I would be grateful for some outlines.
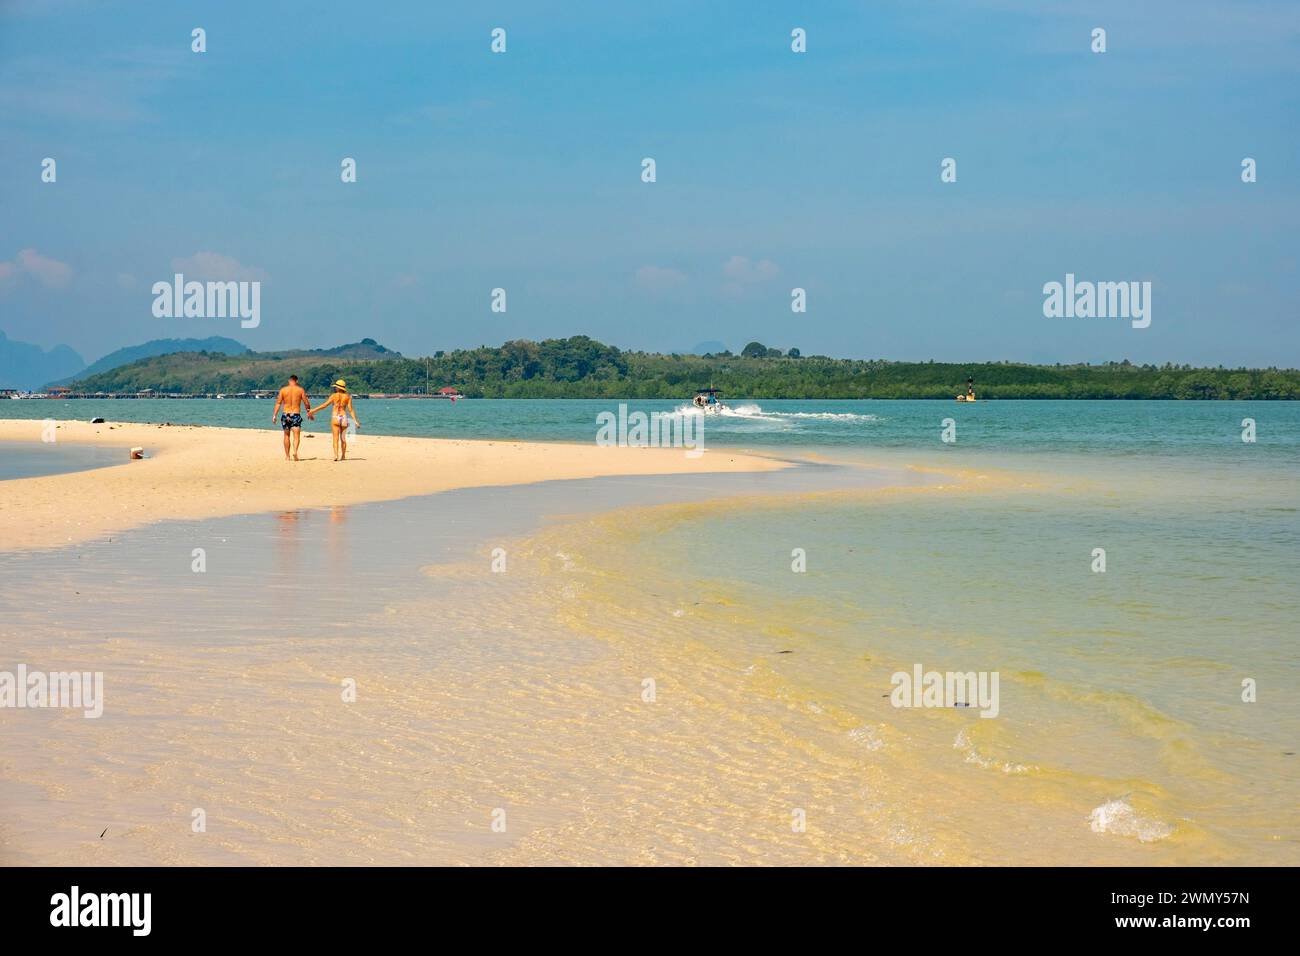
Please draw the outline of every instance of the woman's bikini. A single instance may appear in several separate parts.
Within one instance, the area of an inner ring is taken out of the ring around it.
[[[345,394],[335,394],[329,398],[334,407],[332,418],[333,424],[344,429],[348,428],[349,424],[349,420],[345,411],[348,396]]]

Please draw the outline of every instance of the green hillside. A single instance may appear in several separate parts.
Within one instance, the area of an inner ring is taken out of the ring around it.
[[[501,346],[442,352],[426,359],[406,359],[370,341],[326,351],[226,355],[212,352],[180,353],[152,357],[77,381],[73,389],[82,392],[134,392],[148,388],[165,393],[231,393],[280,387],[290,373],[297,373],[310,392],[322,393],[335,378],[345,377],[356,392],[409,393],[453,385],[472,398],[682,398],[711,383],[732,398],[917,398],[952,398],[971,376],[982,399],[1300,399],[1300,370],[1200,368],[1119,363],[1043,366],[1014,363],[926,363],[856,360],[786,354],[752,342],[742,353],[699,356],[622,351],[584,336],[540,341],[510,341]]]

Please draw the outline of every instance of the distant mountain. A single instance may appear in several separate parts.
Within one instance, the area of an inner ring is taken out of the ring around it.
[[[47,351],[39,346],[9,339],[0,330],[0,388],[11,388],[25,390],[36,389],[50,380],[74,374],[85,365],[84,359],[67,345],[59,345]]]
[[[700,342],[690,350],[689,355],[725,355],[730,350],[721,342],[709,341],[707,342]]]
[[[181,352],[214,352],[229,355],[240,355],[250,351],[247,346],[232,339],[218,336],[214,336],[202,339],[157,339],[138,345],[119,349],[103,357],[80,371],[61,380],[45,383],[52,385],[64,385],[74,380],[86,377],[126,365],[141,359]]]
[[[691,349],[690,354],[702,356],[713,354],[722,354],[728,352],[728,348],[724,343],[713,340],[698,343]]]
[[[357,378],[360,370],[380,364],[391,366],[416,364],[368,338],[361,341],[326,349],[225,353],[211,349],[162,353],[141,358],[131,363],[96,373],[77,375],[71,383],[75,391],[96,392],[134,392],[148,388],[162,392],[201,393],[238,393],[252,389],[279,388],[290,374],[298,374],[305,386],[321,391],[337,378]],[[378,391],[384,388],[383,379],[362,374],[362,379]]]

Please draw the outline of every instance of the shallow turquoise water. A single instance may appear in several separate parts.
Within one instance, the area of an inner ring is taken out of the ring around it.
[[[988,401],[968,405],[944,401],[791,401],[727,399],[734,414],[707,417],[704,445],[771,447],[907,448],[1016,453],[1102,452],[1120,456],[1187,454],[1242,461],[1264,459],[1281,465],[1300,466],[1300,402]],[[366,433],[441,437],[583,442],[596,440],[598,413],[618,410],[618,402],[601,400],[366,400],[357,402]],[[0,417],[87,420],[99,415],[111,421],[157,421],[272,429],[270,400],[42,400],[5,403],[0,409]],[[629,410],[669,412],[686,406],[681,401],[628,401]],[[940,440],[945,418],[956,423],[956,442],[948,446]],[[1243,418],[1256,420],[1256,442],[1242,443]],[[327,423],[320,415],[306,430],[327,433]]]
[[[1105,814],[1086,861],[1104,861],[1116,842],[1148,846],[1151,863],[1294,863],[1300,859],[1300,824],[1294,807],[1300,779],[1296,740],[1300,730],[1300,594],[1294,585],[1300,552],[1300,485],[1274,467],[1192,456],[1141,459],[1098,452],[1086,456],[1030,457],[1038,487],[979,495],[913,495],[884,500],[849,496],[737,509],[666,524],[637,545],[636,568],[687,608],[721,605],[726,612],[699,616],[715,639],[754,649],[792,650],[787,672],[802,674],[811,700],[854,714],[868,727],[875,718],[923,736],[936,731],[925,715],[881,706],[893,673],[922,665],[926,670],[1001,673],[999,718],[938,729],[939,762],[995,858],[1015,858],[1016,828],[1000,816],[1030,805],[1058,811],[1065,820],[1054,832],[1088,832],[1093,811]],[[798,547],[806,556],[806,571],[792,572],[791,554]],[[1257,700],[1242,700],[1245,680],[1257,682]],[[1096,548],[1105,549],[1105,571],[1093,568]],[[982,465],[1006,463],[1007,456],[983,456]]]

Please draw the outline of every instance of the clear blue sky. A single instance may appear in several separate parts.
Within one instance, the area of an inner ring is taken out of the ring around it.
[[[229,335],[257,349],[328,346],[369,336],[406,353],[584,333],[627,349],[684,350],[710,339],[738,349],[750,340],[839,356],[953,360],[1131,360],[1300,366],[1300,115],[1300,3],[1268,0],[1061,3],[1037,0],[774,3],[127,3],[0,0],[0,331],[46,347],[66,342],[90,360],[116,347],[159,337]],[[149,286],[172,275],[176,263],[263,281],[261,328],[245,331],[232,319],[155,319]],[[1153,282],[1153,325],[1142,331],[1121,320],[1044,318],[1041,286],[1070,272],[1082,279]],[[809,290],[806,316],[789,311],[793,286]],[[357,158],[359,182],[340,183],[342,157]],[[808,53],[790,52],[791,28],[807,29]],[[491,288],[507,289],[508,312],[489,311]],[[1090,30],[1106,28],[1108,53],[1090,52]],[[208,53],[191,53],[191,28],[206,28]],[[492,55],[489,32],[506,28],[508,52]],[[940,183],[942,158],[957,159],[958,182]],[[40,161],[57,159],[58,183],[40,182]],[[642,184],[640,161],[655,157],[659,182]],[[1258,183],[1241,183],[1240,161],[1257,159]]]

